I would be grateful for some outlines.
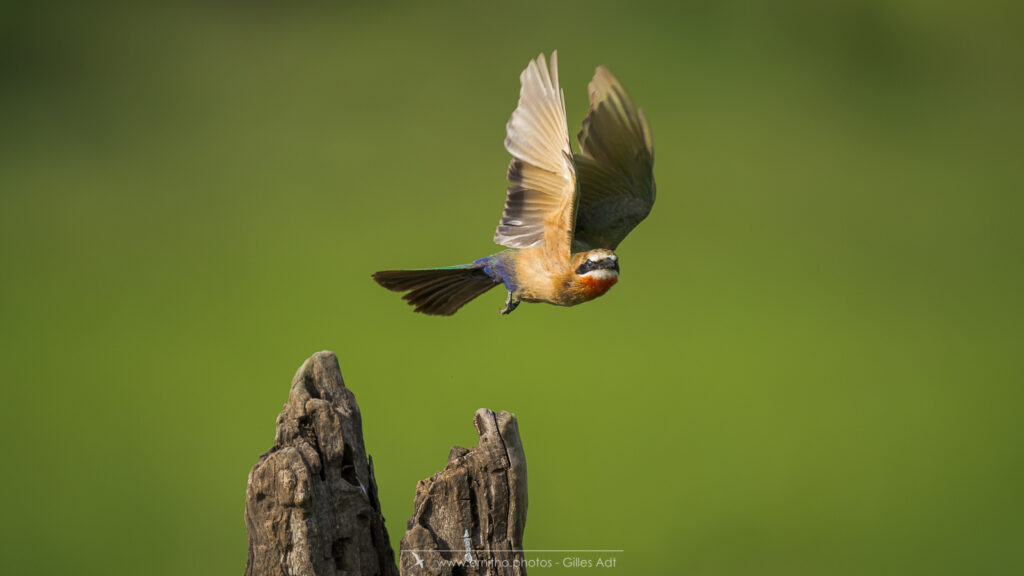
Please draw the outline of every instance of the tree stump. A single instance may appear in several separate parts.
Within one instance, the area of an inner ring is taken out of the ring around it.
[[[302,364],[293,380],[288,400],[277,419],[275,442],[250,471],[247,488],[245,519],[250,543],[245,576],[399,576],[381,512],[372,460],[367,456],[363,441],[361,415],[353,393],[345,387],[335,355],[321,351]],[[479,443],[471,449],[452,447],[445,469],[417,484],[413,513],[401,542],[401,574],[410,576],[525,575],[522,541],[527,509],[526,464],[514,414],[480,409],[473,415]]]
[[[473,419],[478,435],[478,445],[470,450],[456,446],[451,449],[446,468],[417,485],[414,511],[401,542],[401,575],[474,575],[517,576],[526,575],[522,541],[527,509],[526,465],[515,416],[507,412],[496,413],[486,409],[479,409]]]
[[[245,517],[250,542],[245,576],[397,576],[398,572],[380,508],[372,464],[364,448],[361,417],[354,395],[345,387],[336,358],[331,352],[319,352],[307,360],[296,373],[287,402],[277,419],[274,445],[253,468],[248,479]]]

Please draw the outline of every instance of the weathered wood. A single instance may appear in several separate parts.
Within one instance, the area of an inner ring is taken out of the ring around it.
[[[367,457],[363,441],[361,415],[354,396],[344,385],[336,357],[331,352],[321,352],[308,359],[296,373],[287,402],[277,419],[274,445],[251,470],[247,486],[245,519],[250,542],[245,576],[397,576],[399,572],[381,514],[372,460]],[[401,574],[412,576],[470,575],[525,576],[522,541],[527,509],[526,464],[514,414],[480,409],[473,415],[479,443],[472,449],[452,447],[446,468],[417,484],[413,515],[401,543]]]
[[[497,413],[481,408],[475,413],[474,422],[478,436],[478,445],[470,450],[456,446],[451,449],[446,468],[417,485],[413,516],[409,520],[400,546],[400,566],[402,576],[445,576],[470,575],[519,576],[526,575],[522,541],[527,509],[527,490],[525,457],[515,416],[507,412]]]
[[[306,361],[294,377],[288,400],[277,419],[274,445],[251,470],[247,485],[245,518],[249,539],[249,550],[245,576],[397,576],[398,572],[380,508],[372,464],[364,448],[360,410],[352,392],[345,387],[336,358],[331,352],[319,352]]]

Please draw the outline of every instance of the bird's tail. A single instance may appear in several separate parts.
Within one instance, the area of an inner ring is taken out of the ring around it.
[[[487,274],[482,267],[472,264],[444,268],[412,270],[397,270],[376,272],[372,277],[378,284],[392,291],[407,292],[403,297],[418,312],[430,315],[450,316],[467,303],[500,283]]]

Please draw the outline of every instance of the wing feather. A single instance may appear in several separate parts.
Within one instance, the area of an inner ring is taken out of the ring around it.
[[[574,233],[574,249],[580,251],[595,248],[615,249],[631,230],[650,213],[656,194],[656,187],[653,175],[653,145],[650,128],[643,111],[636,108],[627,92],[606,67],[598,67],[589,85],[590,107],[578,137],[581,151],[575,158],[579,182],[579,204]]]
[[[576,203],[576,175],[569,144],[563,94],[558,84],[557,53],[552,53],[550,71],[542,54],[529,64],[520,76],[521,86],[519,102],[506,127],[505,147],[513,157],[507,175],[510,184],[502,217],[494,237],[495,243],[514,248],[526,248],[542,244],[552,257],[569,258]]]

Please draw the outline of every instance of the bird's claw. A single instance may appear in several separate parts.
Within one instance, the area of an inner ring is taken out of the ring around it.
[[[520,299],[513,299],[512,292],[508,292],[508,295],[505,302],[505,307],[499,313],[499,315],[507,315],[514,311],[520,303]]]

